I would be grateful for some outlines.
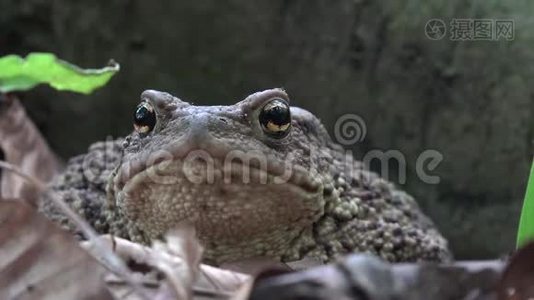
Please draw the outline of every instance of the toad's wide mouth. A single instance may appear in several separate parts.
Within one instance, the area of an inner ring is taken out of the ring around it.
[[[175,150],[171,151],[160,151],[141,156],[122,163],[115,180],[116,187],[120,190],[131,180],[140,174],[144,174],[146,178],[157,184],[174,184],[177,178],[183,175],[193,184],[206,183],[217,183],[221,181],[225,183],[231,183],[237,180],[244,184],[252,183],[267,184],[293,184],[310,193],[315,193],[321,184],[314,170],[307,169],[296,164],[290,159],[282,161],[266,155],[258,151],[218,151],[198,149],[186,151],[179,151]]]
[[[207,158],[204,152],[195,156],[189,155],[184,157],[159,160],[144,168],[139,168],[132,174],[118,173],[123,176],[116,180],[116,200],[122,202],[120,206],[129,218],[134,220],[148,236],[155,238],[180,223],[186,221],[193,224],[202,239],[235,242],[260,236],[262,240],[275,243],[276,233],[298,231],[314,222],[323,211],[322,185],[317,176],[302,167],[268,161],[254,160],[249,156],[245,156],[238,160],[228,159]]]

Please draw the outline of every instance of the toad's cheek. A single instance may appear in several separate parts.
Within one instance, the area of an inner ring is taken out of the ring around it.
[[[251,168],[246,170],[240,165],[230,172],[226,173],[221,170],[196,170],[192,172],[198,177],[192,177],[183,171],[180,161],[175,161],[163,170],[159,170],[158,176],[154,177],[150,169],[139,173],[129,180],[118,194],[117,199],[127,218],[135,222],[141,230],[151,238],[157,238],[183,221],[193,224],[202,240],[216,240],[231,243],[251,239],[274,232],[295,232],[310,226],[322,215],[324,207],[321,185],[306,185],[305,189],[294,180],[276,182],[272,176],[261,170]]]

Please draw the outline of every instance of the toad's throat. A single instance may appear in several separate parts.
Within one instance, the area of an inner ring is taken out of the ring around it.
[[[278,165],[259,169],[256,165],[234,162],[225,165],[215,161],[210,165],[205,160],[197,159],[192,160],[172,159],[159,162],[138,172],[127,181],[117,194],[117,201],[121,202],[126,216],[134,221],[150,238],[156,238],[185,220],[194,225],[201,239],[224,241],[228,243],[238,243],[244,239],[265,235],[268,239],[271,232],[299,231],[315,222],[323,212],[324,202],[322,195],[322,185],[304,169],[294,168],[289,172],[281,173]]]

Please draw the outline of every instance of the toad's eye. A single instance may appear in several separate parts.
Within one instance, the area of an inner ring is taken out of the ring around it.
[[[265,133],[272,137],[277,138],[283,138],[289,133],[291,125],[291,119],[290,110],[289,106],[286,101],[277,98],[272,100],[263,106],[259,115],[259,121]]]
[[[156,123],[156,114],[151,104],[147,102],[142,102],[136,109],[134,113],[134,127],[137,132],[143,134],[150,133],[148,132],[152,131]]]

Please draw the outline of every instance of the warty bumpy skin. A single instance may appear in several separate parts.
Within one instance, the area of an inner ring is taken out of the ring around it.
[[[341,255],[353,252],[369,252],[392,262],[423,261],[447,261],[452,258],[446,241],[420,209],[412,197],[365,168],[331,139],[319,120],[308,111],[294,107],[290,108],[290,124],[280,124],[289,119],[284,106],[290,99],[282,89],[272,89],[253,94],[232,106],[194,106],[169,94],[150,90],[143,92],[136,116],[142,121],[127,138],[92,144],[87,153],[71,159],[63,173],[55,178],[41,201],[40,210],[64,227],[80,235],[74,226],[49,200],[53,195],[62,197],[100,233],[109,233],[143,243],[160,238],[170,229],[184,222],[192,224],[205,248],[205,259],[216,264],[251,257],[268,256],[285,262],[311,258],[326,263]]]

